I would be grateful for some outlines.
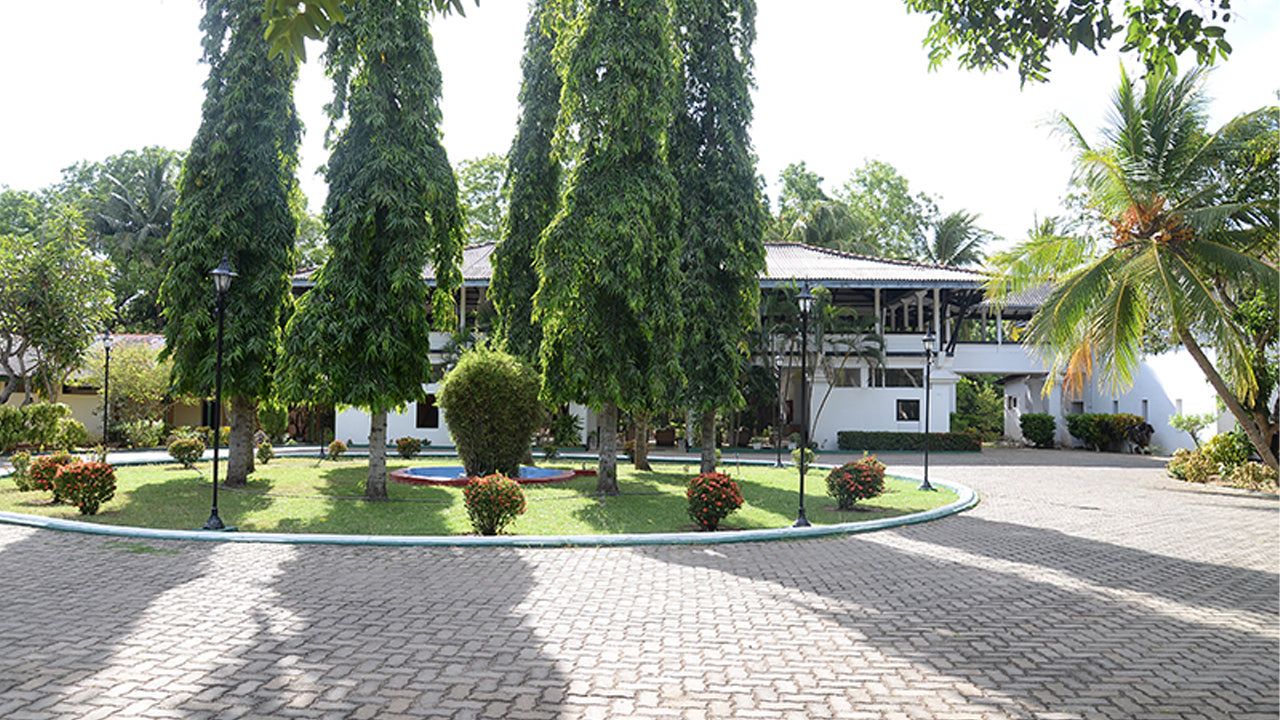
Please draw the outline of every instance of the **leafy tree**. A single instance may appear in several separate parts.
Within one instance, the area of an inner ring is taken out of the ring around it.
[[[85,244],[75,209],[65,206],[55,209],[50,220],[33,236],[0,235],[0,365],[8,379],[0,393],[0,406],[7,402],[20,380],[24,387],[24,405],[31,403],[33,386],[51,402],[56,402],[67,373],[80,367],[92,342],[110,313],[111,297],[108,281],[109,263],[91,252]]]
[[[227,485],[243,485],[252,469],[257,398],[267,396],[279,349],[283,312],[290,298],[289,276],[294,267],[295,217],[291,208],[300,128],[292,98],[296,68],[286,61],[269,59],[257,0],[208,0],[201,27],[204,32],[204,61],[210,65],[202,121],[185,162],[168,250],[171,264],[161,289],[167,348],[174,361],[174,387],[182,393],[207,396],[213,388],[216,331],[215,294],[208,275],[225,252],[238,276],[227,295],[223,378],[231,400]]]
[[[1123,10],[1108,0],[1074,0],[1068,3],[1038,2],[1016,2],[1012,0],[903,0],[910,11],[932,15],[933,23],[924,42],[930,50],[930,65],[935,68],[958,50],[961,68],[985,70],[1003,68],[1015,60],[1023,82],[1048,80],[1050,51],[1064,45],[1073,55],[1080,47],[1095,53],[1116,36],[1123,37],[1122,51],[1136,53],[1150,71],[1159,69],[1173,75],[1177,71],[1176,56],[1187,50],[1194,50],[1198,64],[1212,64],[1218,57],[1225,59],[1232,49],[1225,37],[1224,25],[1231,20],[1230,0],[1207,0],[1201,3],[1182,3],[1175,0],[1125,0]]]
[[[113,428],[141,421],[153,423],[164,420],[166,411],[170,405],[169,380],[172,370],[171,361],[160,359],[161,350],[143,342],[121,342],[117,340],[111,351],[110,384],[110,408],[109,423]],[[88,381],[101,387],[105,377],[105,356],[100,345],[89,364],[91,369]]]
[[[853,225],[859,233],[851,241],[865,254],[900,259],[915,259],[921,247],[926,246],[926,235],[938,213],[935,200],[925,193],[911,194],[909,183],[892,165],[878,160],[867,160],[863,167],[856,170],[837,194],[838,199],[846,206]]]
[[[7,185],[0,185],[0,235],[24,236],[36,233],[46,217],[48,210],[44,201],[36,192],[10,189]]]
[[[547,0],[541,0],[532,6],[526,30],[525,49],[522,61],[523,80],[519,98],[521,111],[517,132],[507,156],[509,207],[502,229],[502,240],[492,253],[493,275],[490,292],[498,317],[498,334],[508,351],[531,362],[536,362],[542,335],[533,318],[533,298],[539,282],[534,260],[538,240],[557,212],[561,175],[560,163],[553,155],[553,141],[558,114],[561,85],[552,56],[556,41],[553,25],[548,17]]]
[[[600,413],[600,454],[597,491],[616,495],[616,441],[618,408],[646,411],[666,404],[679,390],[679,310],[671,300],[671,288],[680,287],[677,187],[667,164],[666,145],[676,97],[674,56],[668,11],[663,0],[593,0],[559,33],[556,51],[564,84],[558,134],[562,154],[573,158],[560,212],[543,234],[536,256],[542,279],[534,300],[536,320],[543,329],[541,356],[547,400],[586,402]]]
[[[982,247],[991,237],[990,233],[976,226],[978,216],[962,211],[958,211],[949,214],[933,222],[933,240],[923,246],[919,254],[922,261],[932,264],[955,267],[981,264],[984,258]]]
[[[1057,284],[1028,327],[1030,339],[1041,348],[1055,369],[1066,368],[1069,376],[1088,375],[1096,363],[1102,380],[1114,386],[1129,384],[1142,356],[1144,334],[1154,322],[1186,348],[1268,466],[1277,467],[1269,440],[1276,424],[1266,411],[1248,333],[1233,311],[1238,291],[1262,295],[1264,306],[1274,311],[1280,275],[1277,271],[1274,220],[1258,224],[1257,218],[1274,218],[1277,211],[1274,189],[1251,197],[1240,188],[1274,186],[1275,161],[1246,170],[1235,160],[1252,132],[1272,132],[1258,116],[1276,111],[1272,108],[1241,116],[1215,132],[1208,132],[1202,70],[1196,69],[1180,78],[1153,71],[1141,87],[1123,74],[1101,143],[1094,147],[1064,115],[1060,127],[1076,146],[1076,181],[1088,191],[1091,202],[1111,224],[1110,246],[1097,253],[1098,245],[1069,237],[1039,239],[1022,247],[988,284],[996,298],[1050,280]],[[1253,184],[1223,169],[1231,166],[1246,174],[1269,173],[1272,180]],[[1205,344],[1216,350],[1217,365],[1207,357]]]
[[[271,56],[283,55],[305,61],[304,38],[321,39],[330,29],[333,24],[346,22],[341,0],[265,0],[265,7],[262,16],[266,26],[266,37],[270,44]],[[425,0],[426,9],[445,14],[455,11],[465,16],[463,0]]]
[[[508,197],[505,184],[506,162],[502,155],[490,154],[478,158],[460,161],[456,171],[460,206],[466,221],[465,236],[468,243],[494,242],[498,240],[508,205]]]
[[[755,37],[755,0],[672,0],[673,22],[682,63],[683,101],[678,104],[670,136],[670,161],[680,192],[681,269],[685,279],[681,295],[684,318],[682,363],[687,381],[685,394],[689,408],[702,413],[701,472],[715,471],[715,418],[718,408],[743,404],[737,382],[746,365],[746,333],[758,322],[759,294],[758,276],[766,264],[762,238],[764,215],[760,202],[748,128],[751,120],[752,47]],[[637,437],[638,461],[646,435]]]
[[[452,295],[461,284],[461,218],[454,175],[438,136],[440,78],[423,4],[417,0],[369,0],[352,9],[347,22],[331,32],[327,57],[336,97],[330,108],[334,125],[350,115],[333,145],[327,171],[330,193],[325,207],[332,254],[317,274],[315,287],[299,300],[297,311],[288,323],[283,391],[289,399],[342,403],[370,412],[367,499],[386,499],[386,414],[424,396],[423,386],[431,377],[428,352],[432,319],[447,330],[454,319]],[[421,274],[430,262],[437,280],[433,298]]]

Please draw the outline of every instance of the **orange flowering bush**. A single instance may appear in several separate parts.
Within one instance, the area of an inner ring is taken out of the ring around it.
[[[479,534],[488,536],[497,534],[526,509],[526,501],[519,483],[501,474],[495,474],[487,476],[471,478],[463,491],[465,504],[472,527]]]
[[[333,440],[328,446],[328,458],[331,460],[338,460],[348,449],[347,444],[340,440]]]
[[[716,530],[721,520],[739,508],[744,502],[739,486],[733,479],[724,474],[713,472],[701,474],[691,479],[687,491],[689,516],[704,530],[711,531]]]
[[[54,503],[61,503],[65,500],[55,482],[56,474],[61,467],[78,461],[71,454],[64,452],[54,454],[34,457],[30,461],[27,472],[28,484],[32,489],[52,492]]]
[[[858,500],[868,499],[882,494],[885,488],[884,479],[885,466],[874,456],[864,454],[862,458],[833,469],[826,478],[828,494],[837,500],[838,508],[842,510],[851,510]]]
[[[78,462],[61,466],[57,471],[54,481],[56,493],[78,509],[81,514],[88,515],[96,514],[102,503],[110,501],[114,496],[116,486],[113,466],[106,462]]]

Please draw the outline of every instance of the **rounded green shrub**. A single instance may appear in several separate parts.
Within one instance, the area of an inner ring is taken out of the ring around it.
[[[30,491],[36,489],[32,484],[29,473],[29,466],[31,461],[31,457],[30,453],[24,451],[13,454],[10,459],[13,469],[10,476],[19,491]]]
[[[1231,431],[1213,436],[1206,441],[1200,450],[1211,460],[1216,464],[1218,472],[1224,477],[1229,476],[1234,470],[1248,459],[1252,447],[1243,431]]]
[[[1198,449],[1186,456],[1180,470],[1184,479],[1189,482],[1200,483],[1206,483],[1218,474],[1218,466],[1202,449]]]
[[[54,480],[57,495],[76,507],[82,515],[95,515],[102,504],[111,500],[114,496],[116,486],[113,466],[103,462],[81,462],[77,461],[58,468]]]
[[[72,418],[64,417],[58,420],[58,441],[56,445],[60,450],[71,451],[88,444],[88,432],[82,422]]]
[[[168,446],[168,453],[176,460],[186,466],[191,467],[201,459],[206,448],[202,439],[196,437],[174,439]]]
[[[1034,446],[1038,448],[1053,448],[1056,432],[1056,420],[1052,415],[1041,413],[1027,413],[1020,416],[1020,427],[1023,437]]]
[[[1275,492],[1277,488],[1277,471],[1267,466],[1254,462],[1244,462],[1234,469],[1226,479],[1232,486],[1252,490]]]
[[[408,436],[397,438],[396,442],[398,452],[403,459],[412,459],[421,451],[422,443],[420,439]]]
[[[522,489],[517,481],[500,474],[494,474],[484,477],[472,477],[463,491],[465,504],[472,527],[479,534],[489,536],[498,534],[519,515],[525,513],[526,503]]]
[[[542,383],[537,373],[515,356],[483,346],[478,346],[464,353],[457,365],[445,378],[437,396],[437,403],[443,410],[459,456],[469,476],[482,476],[497,473],[517,477],[521,460],[528,455],[532,439],[542,423],[542,409],[538,399]]]
[[[714,531],[725,517],[740,508],[744,501],[738,484],[730,476],[720,473],[711,472],[701,474],[691,479],[686,493],[688,501],[688,515],[703,530]]]
[[[269,461],[275,457],[273,446],[269,441],[265,441],[257,446],[256,455],[258,462],[265,465],[269,463]]]
[[[838,509],[843,510],[852,510],[858,500],[870,499],[883,493],[885,488],[884,477],[886,466],[875,457],[864,454],[862,458],[833,469],[826,477],[827,493],[836,500]]]

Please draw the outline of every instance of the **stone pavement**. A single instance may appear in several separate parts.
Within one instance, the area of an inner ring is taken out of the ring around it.
[[[931,475],[968,484],[982,493],[983,503],[968,513],[927,524],[838,539],[691,547],[549,549],[297,546],[127,540],[0,526],[0,718],[7,720],[125,718],[923,718],[942,720],[1112,718],[1277,718],[1280,669],[1280,515],[1275,498],[1174,483],[1152,459],[1065,451],[997,450],[977,455],[934,455]],[[913,473],[918,456],[888,456],[891,472]]]

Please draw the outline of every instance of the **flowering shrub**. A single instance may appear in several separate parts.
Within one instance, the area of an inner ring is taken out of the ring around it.
[[[885,466],[876,457],[864,454],[862,458],[833,469],[825,478],[829,496],[836,498],[839,510],[851,510],[857,501],[875,497],[883,493],[885,488],[884,479]]]
[[[187,467],[191,467],[202,458],[205,448],[203,440],[197,437],[189,437],[174,439],[168,446],[168,453],[175,459]]]
[[[60,496],[77,508],[81,514],[88,515],[96,514],[102,503],[110,501],[114,496],[116,486],[113,466],[100,462],[77,462],[59,467],[54,478],[55,494]]]
[[[1193,451],[1182,449],[1175,451],[1174,455],[1166,465],[1167,472],[1172,476],[1189,482],[1206,483],[1218,473],[1218,464],[1201,448]]]
[[[20,452],[13,454],[10,460],[13,467],[11,477],[16,486],[19,491],[29,491],[35,489],[31,482],[29,474],[29,467],[31,459],[30,453],[26,452]]]
[[[338,460],[348,449],[347,445],[342,440],[333,440],[328,446],[328,458],[331,460]]]
[[[691,479],[687,491],[689,517],[704,530],[711,531],[716,530],[721,520],[739,508],[744,502],[739,486],[733,479],[724,474],[711,472],[699,475]]]
[[[258,461],[263,464],[268,464],[270,460],[275,457],[274,449],[271,443],[267,441],[264,441],[257,446],[256,457]]]
[[[482,535],[495,535],[526,510],[526,501],[518,482],[500,474],[494,474],[490,476],[471,478],[464,490],[464,499],[470,521],[474,530]]]
[[[1255,462],[1244,462],[1234,469],[1226,479],[1232,486],[1246,489],[1275,492],[1277,488],[1277,472],[1269,467]]]
[[[1197,451],[1206,455],[1216,466],[1216,471],[1224,477],[1229,476],[1237,467],[1246,462],[1250,453],[1251,447],[1246,435],[1241,431],[1233,431],[1215,435],[1205,442]]]
[[[412,459],[419,453],[422,447],[421,441],[417,438],[407,436],[396,439],[396,443],[400,456],[406,459]]]
[[[54,503],[64,502],[64,500],[55,481],[56,474],[61,467],[77,461],[73,456],[65,452],[61,452],[51,455],[37,456],[31,460],[28,470],[29,484],[32,489],[52,492]]]

